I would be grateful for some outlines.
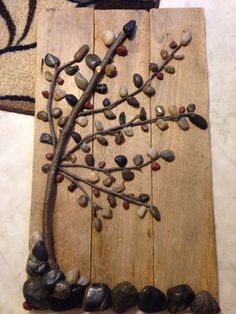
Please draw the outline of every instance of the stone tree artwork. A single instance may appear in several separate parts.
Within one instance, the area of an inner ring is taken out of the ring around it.
[[[128,161],[125,155],[114,156],[114,166],[107,168],[105,160],[96,160],[91,151],[91,144],[95,141],[104,146],[111,145],[121,145],[128,140],[132,146],[132,138],[136,128],[141,128],[143,132],[148,132],[151,124],[155,124],[162,132],[169,128],[169,122],[177,123],[180,129],[186,131],[190,128],[190,124],[203,130],[207,129],[207,122],[203,117],[196,113],[196,107],[193,103],[178,108],[174,105],[170,105],[167,113],[163,106],[158,104],[155,108],[156,117],[152,118],[148,117],[146,110],[139,102],[137,95],[143,93],[148,97],[154,96],[156,91],[151,85],[153,80],[163,81],[165,75],[175,74],[175,68],[171,64],[171,60],[184,60],[183,48],[191,42],[192,37],[189,32],[185,32],[179,42],[171,41],[168,50],[162,49],[160,53],[163,60],[162,64],[150,63],[149,67],[151,75],[146,80],[138,73],[133,74],[133,91],[129,92],[126,86],[121,86],[119,90],[119,98],[115,101],[110,101],[108,87],[102,80],[104,74],[111,79],[118,75],[115,63],[115,55],[126,57],[129,51],[125,45],[125,40],[135,39],[136,20],[130,20],[116,37],[112,31],[104,31],[103,40],[108,51],[102,61],[98,55],[89,53],[89,47],[86,43],[76,52],[72,61],[62,65],[58,57],[48,53],[42,61],[42,69],[46,80],[51,83],[49,90],[42,91],[43,97],[47,99],[47,111],[37,111],[37,118],[49,124],[50,133],[42,133],[39,140],[50,148],[46,156],[48,163],[40,166],[47,177],[47,183],[45,189],[43,213],[43,235],[36,231],[31,236],[30,240],[31,252],[27,261],[26,271],[30,277],[25,283],[23,289],[25,300],[23,305],[25,309],[45,309],[49,308],[54,311],[63,311],[83,306],[84,310],[89,312],[106,310],[110,307],[117,313],[122,313],[135,305],[144,312],[156,312],[168,309],[172,313],[191,307],[192,312],[198,314],[202,313],[209,314],[218,313],[220,309],[212,295],[206,291],[201,291],[195,295],[190,286],[183,284],[168,289],[167,296],[157,288],[148,285],[138,292],[134,285],[126,281],[120,283],[111,290],[105,283],[92,283],[76,269],[63,273],[57,263],[54,251],[53,226],[53,215],[57,194],[57,186],[64,180],[68,180],[68,193],[72,193],[76,190],[80,190],[80,195],[77,200],[78,206],[91,208],[93,226],[97,232],[102,232],[103,220],[113,219],[113,210],[117,205],[117,198],[122,199],[124,209],[128,210],[132,203],[136,208],[136,212],[140,219],[145,219],[145,215],[150,214],[157,223],[161,223],[161,210],[150,203],[150,196],[144,192],[138,195],[127,193],[125,188],[130,184],[135,184],[135,174],[142,171],[143,167],[151,167],[152,172],[158,172],[161,167],[160,160],[167,163],[175,161],[175,153],[168,149],[159,152],[158,147],[151,147],[145,155],[137,154],[133,156],[132,166],[127,166]],[[73,78],[78,88],[84,92],[78,100],[75,95],[66,93],[60,86],[65,82],[60,75],[62,71]],[[127,120],[125,112],[121,112],[118,118],[112,110],[124,102],[136,109],[137,113],[132,119]],[[82,137],[75,129],[75,125],[86,129],[89,115],[94,117],[94,131]],[[90,82],[85,78],[81,72],[78,64],[84,61],[93,72]],[[94,93],[106,94],[100,108],[95,109],[91,101]],[[60,102],[64,98],[71,108],[70,115],[64,116],[61,107],[55,106],[55,101]],[[114,121],[112,127],[104,128],[103,123],[95,117],[97,113],[103,113],[106,119]],[[100,193],[106,193],[108,202],[106,207],[99,202]],[[72,172],[76,168],[87,169],[87,176],[81,176]],[[77,163],[77,156],[82,150],[85,154],[84,163]],[[118,182],[114,175],[117,171],[121,173],[122,181]],[[92,196],[86,191],[86,186],[92,189]],[[68,148],[71,139],[74,144]],[[54,73],[48,70],[53,67]],[[56,132],[55,124],[60,132]],[[105,177],[102,181],[101,174]]]

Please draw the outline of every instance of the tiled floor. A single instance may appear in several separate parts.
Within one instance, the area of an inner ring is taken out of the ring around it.
[[[208,65],[209,70],[210,110],[214,200],[215,212],[219,279],[220,301],[223,314],[236,314],[236,299],[234,295],[234,288],[236,288],[236,237],[235,233],[236,219],[236,125],[236,106],[235,102],[236,68],[236,4],[234,0],[225,1],[221,0],[191,0],[187,1],[175,0],[161,0],[161,7],[205,7],[207,40]],[[21,310],[22,298],[22,285],[25,278],[24,264],[28,251],[27,245],[31,186],[32,153],[33,143],[33,118],[26,116],[9,113],[0,112],[0,166],[1,170],[0,183],[1,190],[0,219],[1,224],[0,233],[0,314],[20,314],[25,312]]]

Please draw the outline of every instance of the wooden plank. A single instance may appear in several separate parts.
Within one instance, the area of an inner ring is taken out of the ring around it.
[[[91,51],[93,51],[93,9],[82,9],[78,10],[61,11],[50,10],[40,17],[38,32],[37,67],[36,104],[36,112],[46,109],[46,101],[42,96],[41,91],[49,88],[49,83],[45,81],[44,77],[40,70],[41,66],[41,60],[47,52],[51,52],[59,57],[62,63],[70,61],[80,46],[86,43],[89,45]],[[78,267],[83,275],[89,276],[90,272],[90,251],[91,229],[91,217],[90,210],[79,208],[76,201],[80,192],[71,193],[67,191],[68,181],[64,179],[64,182],[59,185],[54,217],[55,250],[58,263],[64,272],[65,271]],[[48,124],[35,118],[35,141],[32,190],[31,219],[30,231],[41,230],[42,226],[42,215],[43,201],[46,179],[46,175],[40,170],[41,166],[47,162],[44,156],[46,152],[51,152],[52,148],[39,142],[40,133],[48,131]],[[65,80],[64,85],[58,87],[78,96],[82,93],[77,87],[73,78],[68,76],[63,72],[62,76]],[[69,114],[71,109],[64,99],[54,105],[61,107],[65,115]],[[85,76],[89,79],[91,72],[85,64],[81,64],[80,67]],[[78,162],[83,162],[84,154],[77,154]],[[91,120],[85,131],[87,132],[92,129]],[[78,130],[83,137],[85,130],[81,128]],[[44,71],[51,69],[44,65]],[[73,140],[69,145],[73,145]],[[80,170],[80,174],[85,173]],[[89,32],[85,31],[89,28]]]
[[[154,202],[160,209],[162,217],[161,223],[154,225],[154,274],[155,284],[164,290],[173,285],[185,282],[191,285],[196,290],[207,289],[217,296],[217,276],[215,246],[214,223],[212,192],[210,138],[209,131],[203,131],[192,125],[188,132],[181,131],[176,123],[172,123],[167,131],[163,133],[156,127],[152,127],[152,145],[157,145],[160,151],[168,148],[173,150],[177,156],[173,164],[162,163],[162,169],[159,174],[153,176],[153,186]],[[154,81],[153,85],[157,90],[157,94],[152,100],[152,116],[155,116],[155,104],[162,104],[166,109],[171,103],[178,106],[181,104],[186,105],[193,102],[197,105],[197,112],[208,118],[208,88],[205,43],[205,32],[204,13],[202,9],[163,9],[159,10],[152,10],[150,14],[150,55],[153,62],[161,63],[161,58],[157,52],[173,40],[179,41],[184,31],[191,31],[193,38],[191,44],[182,49],[186,58],[182,61],[173,61],[172,63],[176,68],[176,75],[165,74],[164,82]]]
[[[139,219],[136,214],[137,205],[131,205],[129,210],[123,210],[122,201],[117,199],[118,206],[113,210],[114,216],[112,220],[104,221],[104,231],[98,234],[94,230],[92,238],[92,272],[91,277],[93,281],[107,282],[111,287],[123,280],[127,280],[135,284],[138,288],[142,288],[146,284],[152,284],[153,280],[153,252],[152,221],[150,216],[143,220]],[[119,88],[123,85],[127,85],[129,91],[135,90],[132,77],[134,73],[140,73],[146,79],[149,74],[148,67],[149,51],[149,15],[146,11],[96,11],[95,16],[95,52],[100,56],[104,56],[107,50],[102,40],[102,35],[105,30],[113,30],[117,35],[125,23],[132,18],[136,20],[138,26],[136,35],[134,40],[124,42],[128,49],[128,57],[123,57],[116,56],[113,63],[117,66],[118,76],[112,79],[106,78],[103,81],[108,84],[109,89],[108,96],[113,102],[119,98]],[[105,147],[96,142],[94,144],[94,154],[97,161],[101,160],[105,160],[108,167],[115,167],[114,157],[119,154],[123,154],[127,156],[129,165],[133,165],[132,158],[135,154],[146,154],[146,150],[150,147],[150,133],[144,133],[140,127],[135,129],[135,136],[130,138],[126,137],[125,143],[120,146],[114,144],[114,137],[109,137],[109,146]],[[143,169],[143,173],[137,173],[134,181],[126,183],[126,192],[135,194],[146,193],[151,194],[150,168]],[[131,107],[126,102],[112,110],[117,116],[116,120],[107,120],[102,113],[94,117],[103,121],[104,129],[118,124],[118,117],[120,112],[125,111],[126,115],[128,121],[139,113],[139,109],[135,109]],[[150,101],[148,97],[142,94],[136,97],[146,109],[148,116],[150,113]],[[101,107],[104,96],[96,94],[94,102],[96,108]],[[107,207],[106,195],[102,195],[99,201],[103,206]],[[123,182],[120,172],[116,177],[118,183]]]

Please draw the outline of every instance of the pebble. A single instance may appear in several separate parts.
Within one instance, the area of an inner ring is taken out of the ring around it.
[[[47,261],[48,257],[48,253],[44,243],[41,239],[40,241],[37,242],[34,246],[32,250],[33,257],[34,255],[38,260],[43,261]]]
[[[169,124],[165,121],[162,120],[158,120],[156,123],[156,124],[160,130],[164,131],[168,129],[169,128]]]
[[[66,281],[59,281],[55,286],[53,292],[53,297],[54,297],[60,300],[64,300],[68,298],[70,294],[71,290],[70,286],[69,285]]]
[[[139,102],[135,97],[131,96],[132,97],[128,97],[127,100],[128,104],[133,107],[135,108],[139,108],[140,104]]]
[[[161,72],[157,72],[156,76],[158,80],[163,80],[164,78],[164,74]]]
[[[71,154],[69,157],[69,160],[73,163],[75,163],[77,160],[77,156],[75,154]]]
[[[52,116],[56,119],[60,118],[61,117],[63,113],[61,108],[57,107],[56,107],[52,109]]]
[[[50,164],[46,164],[41,167],[42,172],[47,173],[49,172],[50,168]]]
[[[126,200],[124,200],[123,203],[123,208],[127,210],[130,208],[130,205],[128,201]]]
[[[126,281],[120,283],[113,288],[111,292],[112,298],[112,310],[117,313],[123,313],[136,304],[137,299],[138,295],[138,292],[134,285]]]
[[[148,207],[150,208],[148,209],[153,218],[159,222],[161,219],[160,213],[157,207],[153,206],[150,206],[152,207]]]
[[[119,93],[120,97],[124,98],[124,97],[128,96],[128,90],[126,86],[121,86],[119,90]]]
[[[54,100],[59,101],[63,99],[64,97],[65,99],[66,93],[64,90],[60,89],[56,89],[54,95]]]
[[[181,114],[184,114],[185,112],[185,107],[184,106],[180,106],[178,111],[180,115]]]
[[[190,42],[192,38],[192,36],[190,32],[186,32],[183,36],[180,41],[180,44],[183,46],[187,46]]]
[[[154,96],[156,92],[154,88],[150,85],[145,85],[143,89],[143,91],[147,96],[152,97]]]
[[[143,84],[143,79],[141,75],[137,73],[136,72],[133,76],[133,80],[135,87],[140,88]]]
[[[124,56],[123,57],[127,55],[128,54],[128,50],[126,46],[125,45],[121,45],[116,49],[116,53],[120,56]]]
[[[100,218],[96,217],[95,216],[93,220],[94,226],[97,232],[101,232],[102,230],[102,222]]]
[[[104,168],[106,164],[105,161],[99,161],[98,166],[98,168]]]
[[[175,41],[172,41],[169,45],[170,48],[173,49],[177,48],[178,45],[177,44]]]
[[[47,53],[44,58],[44,62],[45,62],[47,66],[52,67],[58,66],[60,63],[60,62],[59,58],[53,55],[54,54]]]
[[[71,134],[72,137],[75,142],[75,143],[79,143],[82,139],[81,135],[77,132],[73,131]]]
[[[136,212],[138,216],[138,217],[143,218],[144,218],[147,212],[147,208],[145,206],[142,206],[138,207]]]
[[[168,108],[168,110],[171,116],[175,116],[178,115],[178,109],[176,105],[170,105]]]
[[[196,105],[194,104],[189,104],[187,107],[187,111],[190,112],[190,113],[195,111],[196,109]]]
[[[175,67],[170,65],[165,65],[164,68],[165,71],[170,74],[174,74],[175,72]]]
[[[89,166],[94,166],[95,164],[95,160],[93,155],[92,154],[88,154],[86,155],[85,156],[85,163]]]
[[[141,127],[142,131],[147,133],[148,131],[149,133],[149,126],[146,124],[142,124]]]
[[[91,283],[86,290],[86,292],[84,298],[83,307],[84,311],[89,312],[93,312],[104,311],[110,307],[111,305],[111,292],[109,288],[106,284],[100,283]]]
[[[81,147],[82,151],[86,153],[90,151],[91,148],[90,148],[89,144],[85,143],[82,143]]]
[[[115,143],[118,145],[120,145],[124,143],[125,142],[125,138],[122,132],[121,131],[117,133],[116,132],[115,139]]]
[[[43,286],[40,277],[31,277],[33,278],[29,278],[24,284],[23,287],[23,291],[24,297],[27,303],[28,303],[33,307],[37,309],[43,308],[47,306],[48,305],[48,301],[49,293]]]
[[[158,71],[158,65],[155,63],[150,63],[149,68],[150,71],[154,72],[154,73]]]
[[[46,261],[41,261],[31,254],[28,258],[26,266],[26,271],[29,276],[34,277],[43,275],[48,269],[49,267]]]
[[[40,142],[43,143],[49,144],[52,145],[52,138],[50,134],[46,133],[42,133],[40,137]]]
[[[164,150],[160,153],[160,157],[166,161],[171,162],[175,160],[175,155],[173,151],[171,150]]]
[[[100,120],[96,119],[94,123],[95,125],[96,130],[98,131],[102,131],[104,129],[103,126],[102,122]]]
[[[74,58],[77,62],[81,62],[84,58],[88,52],[89,51],[89,47],[86,43],[85,45],[81,46],[77,52],[75,53]]]
[[[77,87],[81,89],[81,90],[85,90],[88,85],[88,82],[86,78],[79,72],[77,72],[74,77]]]
[[[108,92],[108,88],[106,84],[104,83],[100,83],[102,84],[98,84],[95,88],[95,91],[100,94],[106,94]]]
[[[79,275],[79,271],[78,268],[74,268],[76,269],[73,269],[65,273],[65,278],[66,282],[70,285],[72,285],[76,284],[77,280],[78,281],[80,273]]]
[[[111,104],[110,100],[106,97],[103,101],[103,106],[106,107],[110,105]]]
[[[29,241],[29,247],[31,250],[38,241],[42,241],[43,240],[42,233],[38,231],[33,232],[30,236]]]
[[[91,102],[87,101],[84,106],[83,108],[89,110],[93,109],[94,107],[94,106]]]
[[[72,193],[73,192],[77,189],[77,184],[73,183],[70,183],[68,187],[67,188],[68,191]]]
[[[42,96],[47,99],[49,98],[49,92],[47,90],[43,90],[45,91],[42,91]]]
[[[100,179],[99,175],[96,173],[98,172],[92,171],[88,177],[87,178],[88,181],[92,183],[97,183]]]
[[[133,180],[135,176],[133,172],[131,170],[125,169],[123,170],[122,171],[122,177],[124,181],[131,181]]]
[[[37,117],[38,119],[43,121],[46,122],[48,121],[48,116],[47,112],[46,112],[42,110],[37,113]]]
[[[140,310],[147,313],[151,313],[163,311],[167,309],[167,300],[165,295],[162,291],[157,288],[150,286],[145,286],[140,292],[138,298],[138,306],[139,310]]]
[[[101,64],[102,61],[101,60],[96,54],[88,54],[85,59],[85,61],[87,65],[90,69],[95,70],[96,67]]]
[[[45,71],[44,76],[47,81],[52,82],[53,78],[53,74],[49,71]]]
[[[177,60],[183,60],[185,57],[186,56],[182,53],[176,53],[178,54],[174,54],[174,59]]]
[[[103,180],[103,185],[107,187],[110,187],[112,185],[113,181],[112,182],[111,178],[108,177]]]
[[[159,105],[158,104],[155,108],[156,116],[158,117],[159,116],[163,116],[165,114],[165,110],[163,106]]]
[[[96,138],[99,143],[104,146],[108,146],[108,144],[109,144],[107,139],[103,136],[101,135],[97,135]]]
[[[53,291],[54,287],[58,281],[59,282],[60,280],[64,280],[65,276],[64,275],[60,270],[59,268],[54,268],[50,270],[43,275],[41,280],[43,287],[50,291]]]
[[[112,64],[107,64],[109,65],[106,65],[105,69],[105,73],[108,77],[112,77],[111,78],[116,76],[117,74],[117,70],[116,66]]]
[[[139,116],[140,120],[143,121],[147,120],[147,115],[146,111],[144,107],[141,107],[140,113]]]
[[[116,199],[114,195],[112,194],[108,194],[107,198],[108,204],[109,202],[110,207],[115,208],[117,205]]]
[[[79,69],[79,66],[77,65],[73,65],[75,66],[67,66],[65,69],[66,74],[71,75],[69,76],[73,76]]]
[[[67,116],[63,116],[60,118],[59,119],[57,122],[57,124],[58,126],[63,128],[65,125],[67,121],[68,117]]]
[[[88,199],[85,195],[81,195],[77,200],[78,204],[82,207],[86,207],[88,204]]]
[[[190,307],[192,312],[196,314],[215,314],[220,312],[221,310],[215,298],[207,291],[199,291],[194,298],[193,302],[192,302]]]
[[[68,104],[72,107],[74,107],[78,101],[78,99],[72,94],[67,94],[65,98]]]
[[[123,192],[125,190],[125,186],[124,183],[119,183],[121,184],[114,184],[112,188],[113,191],[119,193]]]
[[[80,116],[79,118],[78,116],[77,123],[82,127],[86,127],[88,124],[88,118],[85,116]]]
[[[149,202],[150,198],[150,196],[148,194],[142,193],[139,195],[139,198],[140,202],[145,203]]]
[[[123,129],[126,136],[131,137],[134,135],[134,132],[132,127],[127,127]]]
[[[31,305],[25,301],[24,301],[22,305],[23,309],[27,311],[31,311],[33,309]]]
[[[63,85],[64,83],[64,79],[63,78],[59,76],[57,79],[57,83],[60,85]]]
[[[60,183],[64,180],[64,176],[60,174],[57,174],[56,177],[55,182]]]
[[[104,115],[107,119],[112,120],[116,119],[116,115],[110,110],[105,110],[104,113]]]
[[[143,156],[141,154],[137,154],[133,157],[133,161],[136,166],[139,166],[143,164],[144,160]]]
[[[136,22],[135,20],[131,20],[123,26],[123,31],[126,35],[128,39],[131,39],[134,33],[136,26]]]
[[[112,219],[113,215],[113,212],[110,208],[106,208],[102,210],[102,217],[106,219]]]
[[[165,60],[165,58],[166,60],[169,55],[168,51],[166,49],[162,49],[160,52],[161,57]]]
[[[194,124],[195,126],[199,127],[199,128],[204,130],[207,129],[208,125],[206,120],[201,116],[196,114],[193,114],[189,116],[189,118],[190,122]]]
[[[186,131],[190,128],[188,120],[184,117],[181,117],[178,121],[178,125],[182,130]]]
[[[117,155],[114,159],[114,160],[118,166],[123,168],[124,167],[126,166],[128,161],[126,157],[127,156],[121,155]]]
[[[115,39],[115,35],[113,31],[109,30],[105,31],[104,32],[102,38],[103,38],[104,44],[108,47],[110,47],[114,42],[116,38]]]
[[[86,276],[83,275],[82,274],[77,282],[77,285],[86,286],[88,285],[90,281],[89,280]]]
[[[100,197],[100,190],[96,188],[93,188],[93,193],[95,197]]]
[[[155,161],[151,163],[151,170],[156,171],[160,170],[161,167],[159,163]]]
[[[190,286],[185,284],[181,284],[170,288],[167,291],[168,309],[171,313],[175,313],[181,310],[181,311],[187,308],[191,304],[194,299],[195,294],[194,293]],[[203,314],[203,312],[200,313]]]
[[[147,152],[147,156],[151,158],[152,159],[156,159],[158,156],[158,152],[156,148],[154,147],[153,147]]]
[[[122,125],[126,124],[126,117],[125,112],[121,112],[119,115],[119,121],[120,125]]]

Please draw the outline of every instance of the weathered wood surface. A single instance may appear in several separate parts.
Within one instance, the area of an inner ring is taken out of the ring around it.
[[[217,296],[217,278],[211,174],[211,160],[209,131],[201,131],[194,126],[187,132],[181,131],[175,123],[170,123],[170,128],[162,133],[154,124],[149,133],[143,133],[139,127],[135,129],[135,136],[127,139],[121,147],[114,144],[114,138],[109,136],[109,147],[104,147],[95,141],[92,147],[96,162],[105,159],[108,166],[114,164],[113,158],[117,154],[126,154],[131,165],[134,154],[141,153],[146,157],[146,150],[152,145],[157,147],[159,151],[169,148],[175,151],[176,159],[174,163],[161,162],[161,171],[151,173],[149,167],[145,169],[142,174],[137,174],[134,182],[126,183],[127,191],[138,194],[142,192],[150,193],[153,197],[153,203],[159,207],[163,219],[159,224],[148,215],[142,220],[135,215],[137,206],[131,205],[129,210],[123,210],[122,201],[118,200],[118,207],[113,210],[114,216],[112,220],[104,221],[103,233],[97,234],[92,226],[90,208],[84,209],[78,207],[76,200],[80,193],[68,193],[65,180],[60,186],[54,216],[54,230],[56,242],[56,256],[63,271],[79,266],[81,273],[90,277],[93,282],[105,282],[112,286],[123,280],[130,280],[140,289],[147,284],[154,284],[164,290],[173,285],[185,282],[190,284],[196,290],[207,289]],[[125,22],[136,18],[138,26],[135,40],[125,42],[130,52],[126,58],[116,56],[114,62],[118,70],[118,76],[112,79],[103,78],[108,83],[109,91],[108,96],[112,101],[119,97],[118,93],[120,85],[126,85],[133,91],[132,75],[136,72],[142,74],[145,79],[149,76],[148,64],[152,61],[160,63],[159,50],[167,45],[171,39],[179,40],[185,29],[193,33],[192,43],[182,51],[186,54],[185,60],[172,62],[176,67],[176,74],[172,75],[165,74],[165,78],[162,82],[154,80],[152,84],[157,90],[156,96],[151,100],[145,95],[136,96],[151,116],[155,115],[154,106],[161,103],[167,109],[169,104],[186,105],[191,102],[196,103],[198,112],[208,117],[208,93],[205,42],[204,15],[202,9],[169,9],[151,10],[150,14],[144,11],[94,11],[90,9],[80,9],[71,11],[48,11],[40,19],[38,32],[36,112],[45,108],[46,101],[41,97],[41,91],[48,88],[40,69],[42,57],[48,52],[58,55],[63,62],[69,61],[80,46],[85,43],[89,43],[90,49],[103,58],[107,48],[102,44],[101,35],[105,29],[111,29],[117,34]],[[43,195],[47,176],[41,172],[40,168],[46,161],[44,154],[52,149],[48,145],[39,143],[38,138],[42,132],[47,130],[47,124],[35,119],[35,145],[32,192],[31,221],[30,230],[41,230]],[[81,95],[72,78],[63,73],[65,84],[61,87],[69,93]],[[128,119],[135,115],[136,110],[124,103],[113,111],[118,116],[121,111],[125,111]],[[117,125],[117,120],[110,121],[100,114],[95,117],[103,121],[104,126]],[[104,96],[96,94],[94,98],[95,109],[101,107]],[[82,135],[91,132],[93,125],[91,117],[88,127],[78,129]],[[92,73],[84,64],[80,64],[81,72],[89,79]],[[70,109],[64,99],[58,104],[67,115]],[[99,200],[102,205],[107,206],[106,195],[102,195]],[[85,154],[80,151],[77,155],[79,161],[83,161]],[[86,171],[79,169],[78,173],[85,175]],[[117,175],[119,182],[122,176]]]

